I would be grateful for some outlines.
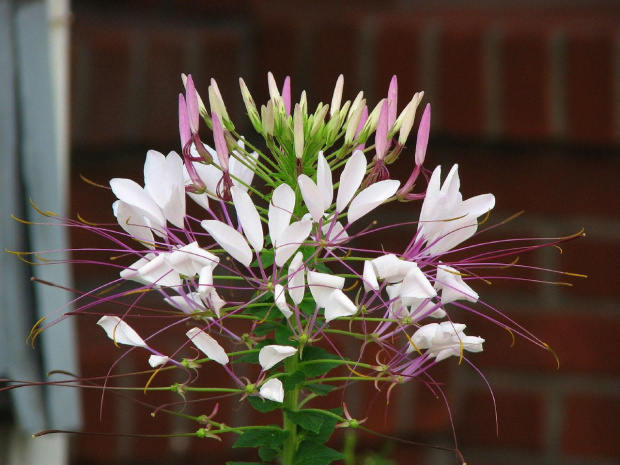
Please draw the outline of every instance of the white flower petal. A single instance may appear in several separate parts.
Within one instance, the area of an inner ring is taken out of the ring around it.
[[[337,289],[341,289],[344,287],[345,279],[344,277],[337,276],[329,274],[312,271],[308,271],[307,276],[308,286],[315,301],[318,307],[324,308],[326,305],[330,295]]]
[[[274,288],[274,297],[275,303],[277,307],[280,311],[287,319],[291,317],[293,312],[289,308],[286,302],[286,296],[282,285],[276,284]]]
[[[193,342],[193,344],[209,358],[223,365],[228,364],[229,359],[223,348],[209,335],[198,328],[191,328],[186,334],[189,339]]]
[[[215,255],[201,248],[195,240],[194,242],[175,250],[171,253],[166,255],[166,261],[179,273],[191,277],[199,273],[206,266],[215,267],[219,262],[219,258]]]
[[[154,248],[151,244],[153,243],[154,239],[150,226],[151,224],[144,215],[144,211],[122,201],[119,200],[113,203],[113,212],[119,224],[125,231],[138,240],[144,242],[147,247]]]
[[[273,244],[277,242],[284,229],[289,226],[295,203],[295,194],[292,188],[286,184],[280,184],[273,192],[268,212],[268,224],[270,237]]]
[[[234,206],[238,216],[239,221],[244,232],[245,236],[256,252],[260,252],[264,244],[264,237],[260,217],[252,200],[245,190],[234,185],[231,190]]]
[[[252,263],[252,252],[243,235],[228,225],[217,220],[202,220],[201,225],[225,251],[229,253],[234,258],[247,267]]]
[[[317,162],[317,186],[323,200],[323,208],[328,210],[333,200],[333,185],[332,174],[329,165],[322,152],[319,152]]]
[[[376,274],[375,273],[375,269],[370,260],[364,261],[363,276],[363,281],[365,292],[369,292],[371,290],[378,290],[379,286]]]
[[[284,399],[284,391],[282,383],[278,378],[273,378],[263,383],[259,391],[259,393],[263,398],[277,402],[282,403]]]
[[[292,260],[288,269],[288,292],[293,302],[297,305],[303,300],[305,292],[305,272],[303,264],[303,256],[301,252],[298,252]]]
[[[451,267],[444,265],[440,265],[437,269],[437,274],[435,284],[435,288],[442,291],[441,298],[442,303],[444,304],[452,302],[456,300],[466,300],[472,302],[477,302],[479,296],[471,287],[466,284],[458,271]]]
[[[344,316],[351,316],[357,313],[357,307],[339,288],[330,293],[325,306],[325,321],[328,322],[334,319]]]
[[[348,222],[352,223],[365,215],[394,195],[398,189],[401,181],[395,180],[384,180],[371,185],[358,194],[352,201],[347,214]]]
[[[181,285],[182,281],[178,272],[168,263],[167,258],[170,254],[162,252],[146,263],[139,268],[138,271],[139,276],[145,281],[156,286],[171,287],[176,287]]]
[[[274,245],[275,247],[275,262],[278,267],[283,266],[288,260],[298,249],[308,237],[312,228],[312,222],[308,220],[301,220],[303,221],[294,222],[282,231],[278,240]]]
[[[149,358],[148,362],[150,366],[154,368],[156,367],[165,365],[170,359],[166,356],[162,356],[152,355]]]
[[[161,209],[146,191],[133,180],[121,178],[115,178],[110,181],[110,185],[114,194],[123,202],[132,206],[137,209],[147,218],[153,222],[152,226],[159,229],[160,231],[164,229],[166,221]]]
[[[117,344],[123,344],[133,346],[146,348],[147,346],[144,340],[138,335],[134,329],[118,317],[114,316],[104,316],[96,323],[105,330],[109,338],[113,340]]]
[[[340,178],[340,182],[336,202],[336,210],[339,212],[343,212],[359,188],[365,175],[367,164],[366,159],[362,151],[358,150],[351,156],[347,162]]]
[[[141,284],[149,284],[149,282],[145,280],[139,275],[138,271],[142,266],[146,264],[154,258],[155,258],[156,254],[152,253],[148,253],[143,257],[138,260],[128,267],[120,272],[120,277],[124,279],[131,280],[135,281]]]
[[[318,222],[322,219],[325,212],[324,200],[320,190],[316,184],[306,175],[303,174],[298,177],[298,183],[305,203],[315,223]]]
[[[274,345],[269,345],[262,348],[259,353],[259,362],[264,370],[268,370],[284,359],[294,355],[297,353],[298,349],[292,346]]]
[[[403,280],[400,290],[400,296],[404,305],[409,306],[417,301],[410,301],[409,298],[419,299],[435,297],[438,294],[422,271],[416,266],[415,268],[411,268]]]

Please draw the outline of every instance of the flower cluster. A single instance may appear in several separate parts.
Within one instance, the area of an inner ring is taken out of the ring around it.
[[[113,303],[132,295],[135,304],[121,306],[119,315],[103,315],[98,322],[115,344],[124,344],[149,353],[153,375],[144,390],[152,389],[156,373],[165,370],[185,370],[189,375],[186,382],[168,388],[185,396],[233,395],[247,401],[260,412],[281,407],[285,413],[283,429],[251,429],[218,423],[213,415],[196,417],[203,426],[195,435],[215,437],[225,433],[239,434],[243,446],[259,446],[263,461],[279,456],[285,464],[301,462],[300,454],[309,454],[330,436],[322,433],[320,442],[308,419],[315,417],[332,430],[337,425],[360,427],[348,412],[303,408],[318,397],[359,380],[373,380],[378,389],[415,379],[432,380],[426,370],[449,357],[467,360],[465,353],[483,351],[484,338],[465,334],[466,325],[452,319],[452,307],[500,322],[503,315],[485,304],[486,312],[472,309],[479,298],[475,285],[484,281],[477,270],[508,265],[517,254],[540,245],[527,245],[481,252],[478,244],[461,245],[477,233],[480,222],[494,208],[495,198],[489,193],[463,200],[456,164],[442,182],[441,166],[431,171],[424,167],[431,117],[429,104],[421,113],[411,172],[405,183],[390,178],[390,166],[398,160],[413,128],[422,93],[415,94],[399,115],[397,79],[393,77],[387,95],[370,112],[362,92],[352,101],[342,102],[343,78],[339,77],[330,105],[321,104],[311,113],[305,93],[293,105],[289,78],[280,90],[269,74],[269,102],[258,109],[242,79],[241,90],[249,119],[262,140],[261,145],[238,135],[214,80],[208,88],[209,111],[196,90],[191,76],[184,77],[185,94],[179,95],[180,154],[148,151],[144,168],[144,187],[131,179],[113,178],[109,184],[116,198],[112,209],[122,231],[74,221],[70,226],[85,227],[114,240],[113,254],[135,257],[119,270],[119,279],[111,284],[107,293],[93,292],[82,297],[96,300],[79,306],[78,312],[88,312],[102,302]],[[167,307],[164,319],[149,314],[150,321],[162,321],[160,328],[144,338],[132,327],[144,316],[136,304],[144,294],[160,294]],[[372,214],[390,202],[402,209],[401,222],[380,226]],[[230,378],[205,380],[191,375],[214,362],[221,365]],[[356,344],[360,354],[352,361],[341,354],[342,344]],[[200,136],[201,119],[213,133],[213,147],[204,143]],[[544,347],[537,339],[515,325],[503,320],[500,324]],[[173,351],[157,348],[160,335],[176,341]],[[398,229],[398,237],[410,236],[406,244],[396,245],[387,238]],[[246,376],[238,376],[238,362],[257,367]],[[422,201],[418,220],[408,202]],[[137,283],[130,291],[115,292],[116,286]],[[341,456],[335,451],[320,463],[328,463]],[[468,258],[453,258],[458,250]]]

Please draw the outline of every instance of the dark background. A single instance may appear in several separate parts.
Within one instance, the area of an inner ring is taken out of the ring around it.
[[[72,212],[92,221],[112,221],[112,195],[80,181],[79,174],[104,185],[112,177],[130,177],[142,183],[141,169],[147,149],[178,150],[177,96],[182,90],[180,73],[192,73],[199,92],[205,97],[210,78],[215,78],[238,129],[249,128],[237,84],[242,75],[260,106],[267,98],[266,72],[272,71],[279,83],[290,74],[295,99],[305,88],[312,108],[320,101],[329,102],[338,74],[345,74],[345,97],[351,99],[363,89],[371,107],[386,94],[391,75],[399,75],[399,111],[418,89],[432,106],[432,135],[425,166],[459,163],[464,197],[492,191],[498,198],[492,219],[500,220],[524,209],[527,213],[488,237],[559,237],[586,230],[586,238],[528,256],[528,264],[589,275],[587,279],[570,279],[574,287],[499,280],[478,291],[486,302],[497,306],[553,348],[561,359],[559,371],[551,354],[521,339],[510,349],[510,334],[481,320],[468,319],[469,333],[486,337],[485,352],[471,357],[490,383],[497,403],[499,435],[496,431],[491,395],[481,376],[449,359],[434,374],[449,383],[446,389],[459,444],[469,464],[613,464],[620,458],[620,366],[617,353],[620,320],[617,272],[620,250],[620,11],[618,2],[577,2],[323,1],[305,2],[232,0],[228,1],[74,1],[72,52]],[[452,445],[451,419],[442,399],[435,399],[423,386],[412,383],[396,388],[384,415],[384,397],[369,384],[354,391],[359,404],[349,406],[359,418],[372,414],[369,426],[385,434],[433,444]],[[144,439],[91,436],[73,439],[73,464],[218,464],[234,457],[229,441]],[[176,423],[161,415],[152,420],[149,410],[108,397],[99,422],[99,393],[84,393],[86,430],[161,433],[196,429],[194,425]],[[90,319],[79,319],[83,375],[105,374],[120,353]],[[390,457],[398,464],[454,464],[453,455],[364,435],[359,452],[393,447]],[[75,273],[80,288],[95,287],[110,275],[80,268]],[[72,237],[74,248],[106,243],[78,231]],[[565,280],[557,276],[534,271],[525,275],[532,279]],[[220,406],[231,410],[230,422],[244,418],[235,403]],[[411,147],[401,158],[414,157]]]

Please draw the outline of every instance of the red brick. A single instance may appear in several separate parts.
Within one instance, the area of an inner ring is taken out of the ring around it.
[[[185,93],[181,78],[181,73],[191,73],[185,62],[187,35],[183,30],[167,27],[152,27],[145,29],[146,41],[146,60],[145,79],[142,88],[144,105],[143,110],[144,119],[138,140],[147,141],[156,149],[164,144],[177,143],[178,147],[174,147],[178,152],[180,148],[178,129],[178,93]],[[206,97],[206,88],[198,90]],[[160,151],[165,152],[163,146]]]
[[[324,17],[317,22],[312,39],[311,53],[309,57],[310,61],[305,64],[306,68],[310,70],[311,81],[308,87],[310,101],[314,103],[311,107],[320,102],[330,103],[338,76],[342,74],[345,78],[345,84],[342,101],[351,100],[359,93],[358,58],[360,37],[360,25],[355,21],[347,20],[345,21]]]
[[[549,45],[549,31],[545,28],[522,27],[522,23],[518,26],[509,26],[505,29],[502,42],[501,67],[500,83],[502,87],[501,103],[503,111],[503,119],[502,128],[505,135],[510,138],[521,139],[541,139],[550,136],[550,89],[549,78],[550,68]]]
[[[615,57],[616,37],[607,31],[597,30],[584,34],[572,31],[568,39],[566,60],[567,66],[567,81],[566,85],[568,137],[576,141],[593,143],[610,142],[614,140],[616,123],[615,104],[614,96],[618,79],[614,69]]]
[[[435,128],[451,135],[468,136],[482,135],[485,125],[485,94],[484,51],[484,35],[485,31],[477,22],[472,24],[454,24],[444,25],[440,39],[438,63],[438,102],[440,121],[436,121]]]
[[[565,271],[587,275],[587,279],[568,279],[574,285],[566,293],[577,294],[588,294],[599,297],[616,297],[620,296],[616,278],[611,270],[611,265],[620,262],[620,241],[612,238],[600,239],[588,237],[588,227],[586,224],[586,237],[562,246],[563,252],[559,257],[560,268]]]
[[[77,49],[73,56],[75,60],[85,58],[87,62],[73,63],[73,68],[77,74],[72,81],[81,87],[73,90],[73,115],[80,115],[83,119],[79,121],[73,120],[73,144],[95,146],[96,145],[113,144],[125,139],[125,118],[128,108],[130,86],[129,88],[128,79],[131,64],[130,47],[130,29],[118,27],[101,22],[88,20],[78,20],[75,24],[73,31]]]
[[[495,412],[492,398],[490,392],[469,392],[463,400],[456,425],[456,432],[460,445],[465,447],[478,446],[506,447],[513,448],[526,448],[530,450],[541,450],[544,446],[544,433],[543,429],[545,413],[545,407],[543,398],[537,395],[514,391],[506,391],[494,390],[493,394],[497,405],[497,425],[495,421]]]
[[[589,456],[620,457],[620,443],[618,439],[618,431],[620,431],[620,401],[617,397],[611,398],[578,396],[574,395],[567,398],[565,414],[562,447],[565,452],[572,455]]]
[[[532,335],[548,345],[559,357],[559,377],[564,373],[620,374],[620,364],[616,359],[608,357],[609,348],[613,346],[617,335],[620,330],[620,318],[604,318],[587,315],[588,309],[583,309],[583,314],[541,310],[540,315],[524,314],[515,314],[507,305],[499,309]],[[465,319],[469,322],[467,334],[485,337],[484,352],[469,356],[471,361],[483,370],[487,368],[500,368],[506,370],[541,371],[552,375],[556,373],[557,365],[553,355],[543,348],[515,334],[515,347],[511,347],[512,340],[510,334],[494,324],[473,316]]]
[[[390,81],[393,75],[398,76],[399,92],[399,112],[403,109],[415,92],[421,91],[421,38],[424,24],[409,17],[399,19],[390,15],[380,21],[375,44],[373,88],[364,90],[372,93],[377,101],[386,96]]]
[[[620,190],[612,188],[616,182],[616,173],[620,172],[620,158],[599,152],[587,156],[567,150],[553,150],[542,148],[516,148],[504,151],[499,148],[491,148],[483,149],[463,146],[438,149],[433,149],[432,141],[427,156],[428,163],[441,157],[448,157],[459,162],[459,170],[464,197],[472,196],[480,193],[491,192],[496,196],[496,210],[515,212],[525,210],[526,214],[534,213],[575,216],[579,215],[590,216],[617,217],[620,212]],[[445,165],[444,170],[449,169],[449,165]]]
[[[215,79],[221,92],[229,114],[235,123],[242,127],[246,124],[247,119],[242,101],[239,85],[239,79],[242,70],[241,63],[242,58],[241,51],[243,44],[242,34],[244,30],[234,27],[220,27],[196,31],[196,41],[202,52],[200,61],[196,63],[197,69],[192,71],[195,76],[195,83],[206,105],[208,101],[208,88],[211,78]],[[211,139],[206,137],[207,143],[211,144]]]
[[[280,89],[286,76],[290,76],[292,81],[292,97],[295,102],[302,90],[300,83],[302,78],[300,65],[301,55],[300,35],[305,27],[300,18],[292,17],[292,18],[267,15],[261,16],[258,22],[256,40],[256,76],[254,84],[244,77],[258,106],[264,105],[269,97],[267,82],[267,72],[272,72]]]

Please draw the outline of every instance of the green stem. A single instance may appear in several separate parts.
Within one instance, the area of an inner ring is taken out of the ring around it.
[[[284,444],[283,458],[283,465],[292,465],[296,451],[299,445],[299,439],[297,435],[297,425],[290,420],[288,418],[283,411],[283,421],[284,429],[290,433]],[[283,408],[293,411],[298,411],[299,395],[299,387],[285,393]],[[298,361],[298,356],[290,357],[284,360],[285,372],[288,374],[292,374],[297,371]]]

